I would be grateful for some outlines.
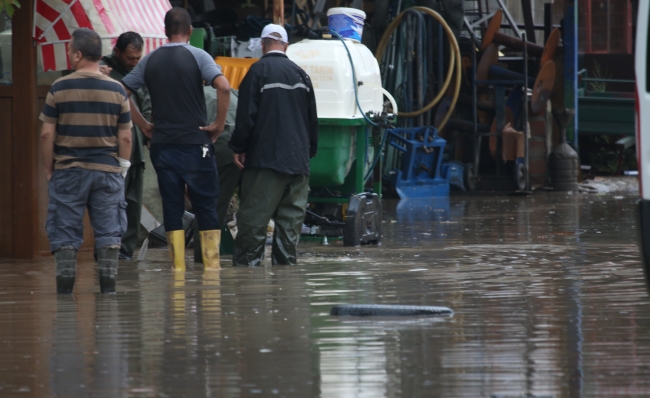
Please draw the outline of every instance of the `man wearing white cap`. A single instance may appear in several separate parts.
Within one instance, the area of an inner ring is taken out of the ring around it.
[[[240,85],[239,99],[235,127],[229,146],[234,152],[235,163],[244,170],[240,189],[241,205],[237,213],[238,233],[235,242],[233,266],[259,266],[264,256],[267,226],[271,217],[276,221],[271,256],[273,265],[295,265],[297,261],[296,246],[298,242],[305,213],[309,188],[309,159],[316,155],[318,136],[318,123],[314,91],[309,76],[285,55],[288,41],[286,30],[278,25],[270,24],[263,29],[261,37],[264,56],[252,66]]]

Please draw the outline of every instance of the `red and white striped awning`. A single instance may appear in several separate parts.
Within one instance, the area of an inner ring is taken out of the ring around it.
[[[164,30],[164,15],[171,7],[169,0],[36,0],[34,19],[34,38],[39,46],[39,64],[43,66],[43,71],[70,69],[67,53],[67,48],[73,31],[78,28],[89,28],[97,32],[103,39],[103,51],[104,55],[110,54],[119,35],[124,32],[131,31],[137,32],[143,37],[145,44],[143,56],[167,42]]]

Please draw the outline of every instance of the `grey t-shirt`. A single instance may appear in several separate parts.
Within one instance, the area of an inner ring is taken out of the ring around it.
[[[231,88],[230,102],[225,122],[224,130],[214,144],[215,155],[217,162],[217,167],[222,167],[234,162],[233,155],[233,151],[227,146],[234,129],[238,102],[238,91]],[[211,87],[204,87],[204,93],[207,110],[208,125],[216,120],[217,112],[216,108],[217,102],[217,94],[215,89]]]
[[[152,108],[152,121],[154,128],[152,144],[212,144],[208,133],[198,128],[208,124],[203,89],[203,85],[210,86],[216,78],[222,74],[221,69],[209,55],[204,51],[184,43],[171,43],[161,47],[144,57],[132,71],[122,79],[122,83],[132,91],[136,91],[141,87],[146,86],[151,96]]]

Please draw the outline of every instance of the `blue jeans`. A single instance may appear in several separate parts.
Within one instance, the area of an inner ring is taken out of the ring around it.
[[[126,211],[126,202],[124,198],[124,180],[119,173],[114,173],[78,168],[71,168],[54,171],[48,187],[49,193],[48,215],[46,223],[46,228],[52,253],[63,247],[73,246],[78,251],[83,243],[83,219],[84,213],[87,207],[95,238],[95,247],[99,248],[111,245],[120,245],[122,236],[125,232],[127,226]]]
[[[207,145],[209,157],[203,157],[202,145],[193,144],[153,144],[150,151],[152,163],[156,171],[163,205],[165,231],[183,230],[182,217],[185,211],[184,200],[185,186],[187,186],[190,201],[198,223],[199,230],[215,230],[220,228],[219,222],[216,211],[217,200],[219,191],[219,183],[215,156],[213,146]]]

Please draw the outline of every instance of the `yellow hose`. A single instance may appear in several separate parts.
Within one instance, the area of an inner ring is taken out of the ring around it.
[[[438,103],[445,93],[451,81],[455,69],[456,74],[455,89],[451,104],[445,116],[439,126],[434,126],[440,130],[443,128],[453,111],[458,98],[461,84],[461,57],[459,47],[455,37],[449,26],[437,12],[429,8],[416,6],[411,8],[420,11],[429,15],[438,21],[444,28],[449,41],[451,54],[449,66],[445,81],[440,91],[434,99],[421,109],[411,112],[399,112],[398,117],[413,117],[421,115],[429,110]],[[407,10],[405,10],[396,17],[387,28],[377,47],[376,54],[377,61],[381,63],[383,54],[390,38],[404,16]]]

